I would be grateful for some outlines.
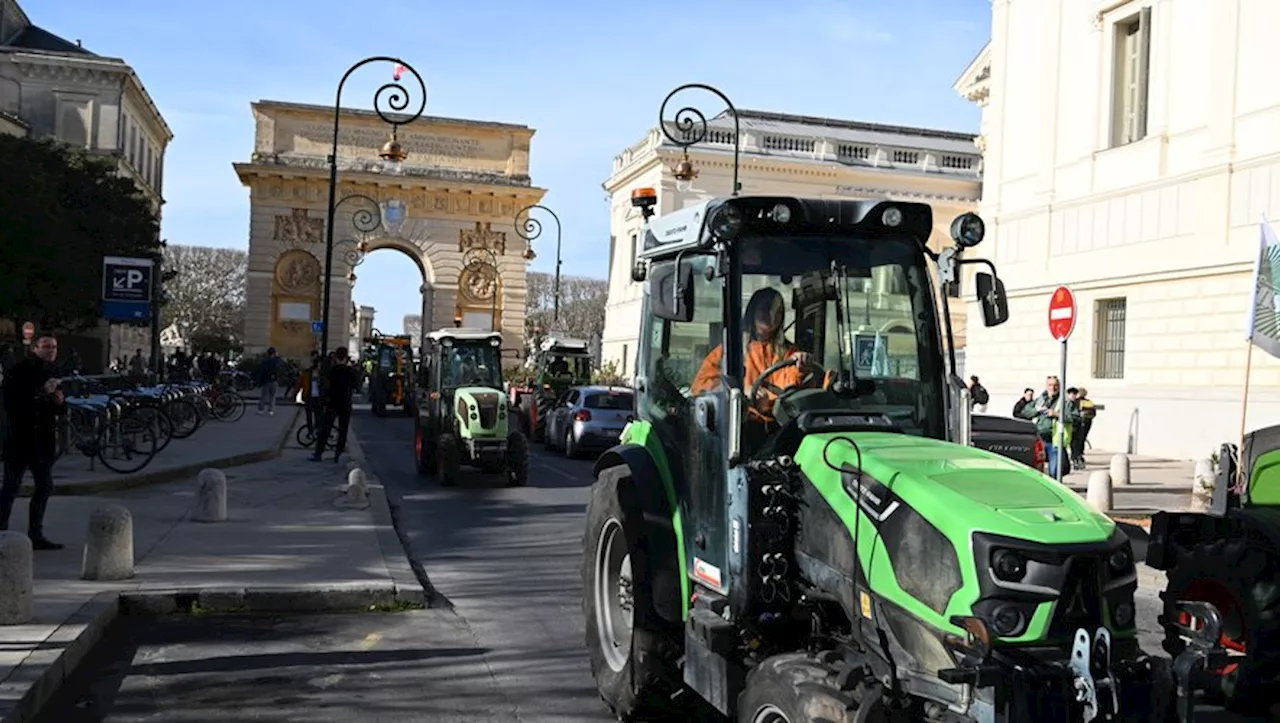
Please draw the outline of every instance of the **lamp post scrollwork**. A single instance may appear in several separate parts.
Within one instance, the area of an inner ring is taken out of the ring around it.
[[[706,139],[708,135],[708,118],[699,110],[691,106],[682,107],[675,113],[673,124],[680,134],[674,135],[666,122],[668,104],[678,94],[687,90],[703,90],[718,96],[725,104],[734,121],[733,150],[733,178],[732,195],[737,196],[741,189],[739,178],[740,146],[740,124],[737,109],[725,94],[710,85],[693,83],[680,86],[669,93],[663,101],[659,113],[659,126],[666,138],[682,149],[682,158],[672,171],[679,184],[687,187],[699,173],[688,156],[688,148]]]
[[[351,214],[351,225],[356,234],[362,237],[359,241],[351,238],[336,242],[335,247],[345,265],[349,270],[348,281],[354,283],[356,279],[354,268],[361,264],[370,250],[367,237],[377,232],[383,226],[378,202],[369,196],[362,194],[351,194],[344,197],[335,204],[335,210],[344,204],[353,201],[362,205]]]
[[[526,241],[527,247],[525,258],[531,260],[536,256],[532,249],[532,242],[542,234],[542,223],[529,213],[534,210],[544,211],[555,221],[556,231],[556,259],[553,290],[554,302],[553,320],[558,322],[561,293],[561,272],[562,226],[557,214],[547,207],[538,204],[534,204],[521,209],[515,215],[515,227],[517,235]]]
[[[388,56],[372,56],[355,63],[344,73],[337,87],[335,102],[331,153],[328,158],[330,172],[325,245],[321,347],[321,354],[327,354],[329,338],[332,271],[334,248],[334,221],[337,205],[337,160],[341,114],[342,92],[349,77],[357,70],[372,63],[391,63],[394,67],[393,81],[382,85],[374,92],[374,112],[391,127],[390,138],[378,154],[394,173],[409,155],[398,140],[398,128],[420,117],[426,108],[427,88],[420,74],[411,66],[399,58]],[[416,81],[420,95],[420,101],[412,112],[406,113],[411,107],[411,95],[401,79],[406,72]]]

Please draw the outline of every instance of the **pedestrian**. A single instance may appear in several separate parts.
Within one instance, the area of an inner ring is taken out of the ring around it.
[[[274,416],[276,398],[278,394],[278,377],[282,364],[275,348],[270,346],[267,351],[267,355],[258,369],[256,382],[260,388],[260,396],[258,404],[257,414],[261,415],[265,413]]]
[[[1075,402],[1069,399],[1063,404],[1064,412],[1060,417],[1059,411],[1060,381],[1057,376],[1048,376],[1046,380],[1046,388],[1033,402],[1024,407],[1022,417],[1034,421],[1037,432],[1045,446],[1046,453],[1048,457],[1048,475],[1055,478],[1061,464],[1063,478],[1071,471],[1069,453],[1073,430],[1080,422],[1079,409]],[[1057,445],[1060,430],[1065,448],[1059,449]]]
[[[312,351],[310,361],[310,366],[300,374],[299,391],[304,408],[307,428],[311,430],[313,438],[318,428],[317,412],[321,404],[322,373],[320,367],[320,356],[318,352]]]
[[[1086,467],[1086,460],[1084,454],[1088,436],[1097,413],[1096,405],[1094,401],[1088,397],[1088,391],[1084,388],[1079,388],[1076,400],[1079,407],[1081,420],[1079,425],[1073,434],[1072,441],[1073,456],[1078,467],[1082,469]]]
[[[1022,418],[1024,409],[1035,400],[1035,391],[1031,388],[1025,388],[1022,396],[1015,402],[1013,409],[1012,416],[1016,418]]]
[[[987,410],[987,405],[989,402],[989,392],[981,385],[977,376],[973,374],[970,378],[969,389],[970,393],[971,411],[974,413],[985,414]]]
[[[348,361],[348,353],[346,347],[338,347],[332,354],[332,359],[324,373],[323,383],[320,391],[323,399],[322,422],[319,432],[315,437],[315,450],[311,458],[314,461],[320,461],[333,425],[337,422],[337,438],[334,445],[334,463],[338,462],[346,444],[352,410],[353,396],[358,378],[357,371]]]
[[[52,468],[57,455],[57,441],[58,417],[66,413],[65,396],[59,388],[60,380],[54,376],[54,366],[57,358],[58,342],[53,335],[42,335],[33,342],[30,355],[6,372],[3,384],[3,395],[7,421],[4,440],[3,484],[0,488],[0,530],[8,530],[9,519],[25,473],[30,470],[34,484],[34,489],[29,505],[28,535],[35,550],[61,550],[63,545],[51,541],[44,536],[43,523],[48,501],[54,489]]]

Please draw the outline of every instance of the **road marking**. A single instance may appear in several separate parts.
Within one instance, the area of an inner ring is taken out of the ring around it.
[[[382,635],[376,632],[366,635],[360,645],[362,650],[367,651],[371,649],[379,643],[382,639]]]

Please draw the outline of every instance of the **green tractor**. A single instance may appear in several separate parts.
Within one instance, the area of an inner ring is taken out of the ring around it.
[[[541,343],[536,361],[537,376],[531,388],[512,395],[520,400],[520,414],[530,439],[536,442],[544,441],[546,418],[558,398],[571,387],[590,384],[592,371],[592,357],[587,341],[552,334]]]
[[[741,196],[713,199],[655,219],[653,193],[637,193],[632,200],[646,218],[643,247],[631,276],[645,285],[636,385],[638,417],[596,464],[583,544],[582,580],[587,649],[599,693],[620,721],[673,712],[688,720],[688,700],[744,723],[1167,721],[1186,709],[1196,674],[1219,659],[1213,605],[1176,602],[1173,607],[1193,617],[1178,632],[1190,643],[1177,662],[1144,654],[1137,641],[1135,599],[1138,580],[1132,543],[1113,521],[1037,470],[971,445],[968,392],[955,370],[947,298],[962,266],[982,265],[974,277],[983,323],[992,327],[1008,320],[1007,296],[992,264],[960,255],[983,240],[984,224],[976,214],[962,214],[950,227],[956,246],[937,252],[928,245],[935,223],[930,205],[885,200],[829,200]]]
[[[1179,599],[1210,603],[1220,611],[1222,622],[1221,641],[1230,656],[1207,671],[1206,697],[1244,715],[1280,716],[1280,577],[1280,425],[1253,431],[1244,437],[1243,465],[1239,464],[1236,444],[1224,444],[1220,449],[1212,502],[1207,512],[1160,512],[1153,516],[1146,553],[1147,565],[1167,572],[1168,580],[1160,621],[1165,631],[1164,648],[1171,655],[1181,655],[1187,647],[1178,632],[1188,624],[1186,613],[1178,608]]]
[[[462,465],[474,466],[487,473],[504,473],[508,486],[522,486],[527,483],[529,464],[529,446],[527,438],[512,422],[503,388],[501,353],[502,338],[499,332],[457,328],[434,331],[426,337],[419,378],[421,399],[415,425],[415,452],[417,468],[420,474],[435,474],[443,486],[456,485]]]

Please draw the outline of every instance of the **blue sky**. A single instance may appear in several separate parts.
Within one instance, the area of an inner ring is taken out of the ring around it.
[[[564,273],[604,278],[607,272],[608,208],[600,184],[609,174],[613,156],[656,124],[659,105],[668,91],[686,82],[701,82],[720,87],[738,107],[976,132],[980,113],[954,93],[950,86],[989,37],[990,0],[704,0],[700,2],[588,2],[584,0],[390,1],[360,3],[314,0],[179,2],[152,0],[25,0],[22,5],[34,22],[99,54],[122,57],[135,68],[176,134],[167,156],[163,234],[173,243],[247,248],[248,191],[239,184],[230,164],[249,159],[254,139],[250,103],[260,98],[332,105],[338,79],[352,63],[369,55],[398,55],[416,67],[428,82],[428,114],[528,124],[537,130],[532,146],[532,182],[549,190],[544,201],[564,221]],[[418,271],[408,259],[391,250],[372,253],[358,271],[357,301],[377,308],[377,325],[385,332],[399,331],[401,316],[420,309]],[[374,90],[391,71],[372,65],[353,78],[344,92],[343,105],[369,108]],[[532,270],[553,270],[554,250],[543,245]],[[707,104],[708,116],[721,109]]]

